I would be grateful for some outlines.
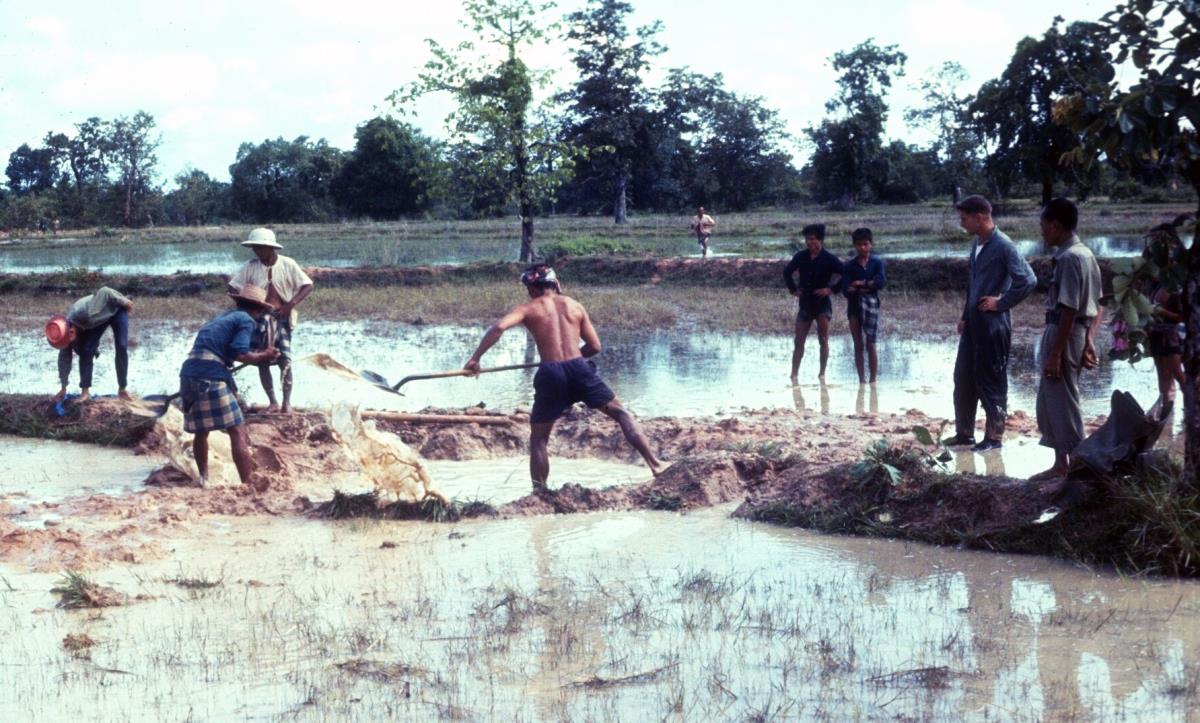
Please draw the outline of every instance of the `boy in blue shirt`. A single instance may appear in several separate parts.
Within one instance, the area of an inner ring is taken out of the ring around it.
[[[194,433],[193,450],[201,478],[207,479],[208,432],[221,429],[229,434],[233,459],[243,485],[251,483],[253,464],[241,409],[236,399],[237,387],[231,371],[232,363],[255,364],[269,363],[279,357],[279,350],[273,347],[260,351],[251,351],[251,338],[255,331],[257,320],[275,308],[267,300],[267,290],[254,286],[246,286],[239,292],[229,292],[237,306],[206,323],[197,334],[192,349],[180,370],[181,400],[185,418],[185,431]],[[265,490],[263,486],[255,486],[256,492]]]
[[[847,316],[853,342],[856,368],[860,383],[866,383],[864,364],[864,349],[869,360],[870,384],[876,383],[878,368],[878,358],[876,346],[879,312],[879,302],[878,291],[884,287],[886,282],[884,263],[881,259],[872,255],[873,237],[869,228],[862,227],[852,231],[852,241],[857,255],[843,264],[844,292],[847,298]]]
[[[820,354],[819,378],[824,379],[828,355],[828,335],[829,323],[832,316],[832,295],[841,289],[842,262],[824,247],[825,224],[810,224],[801,229],[806,248],[795,254],[784,270],[784,281],[790,293],[798,299],[798,309],[795,322],[794,343],[790,378],[792,383],[796,383],[799,367],[803,357],[806,339],[814,320],[817,325]]]

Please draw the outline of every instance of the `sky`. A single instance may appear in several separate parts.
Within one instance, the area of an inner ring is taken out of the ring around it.
[[[304,136],[352,149],[356,125],[391,109],[386,97],[412,79],[429,57],[426,37],[450,46],[470,36],[460,25],[461,5],[453,0],[219,0],[163,2],[159,0],[2,0],[0,12],[0,164],[22,143],[38,146],[48,131],[72,133],[75,125],[93,115],[108,119],[145,110],[155,117],[160,134],[158,180],[167,184],[185,168],[198,168],[223,181],[241,143]],[[920,101],[913,86],[922,76],[949,59],[964,65],[970,76],[963,88],[967,93],[1002,72],[1022,36],[1043,34],[1058,14],[1070,21],[1096,19],[1115,5],[1114,0],[989,0],[894,0],[890,2],[838,2],[630,0],[634,26],[661,20],[665,28],[658,38],[669,50],[657,59],[649,82],[658,82],[669,68],[686,66],[702,74],[723,73],[728,90],[763,98],[797,139],[824,115],[824,102],[834,93],[836,76],[827,59],[871,37],[880,45],[896,44],[908,55],[907,74],[894,83],[889,135],[918,143],[926,138],[903,125],[903,109]],[[531,50],[530,65],[556,70],[556,83],[565,87],[575,79],[565,43],[556,39]],[[433,137],[445,137],[442,121],[450,108],[448,98],[428,97],[412,108],[408,120]],[[582,7],[583,0],[567,0],[551,13],[555,17]],[[788,147],[802,160],[804,149],[798,142]]]

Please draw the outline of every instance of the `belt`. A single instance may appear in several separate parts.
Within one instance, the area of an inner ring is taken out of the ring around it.
[[[1045,325],[1058,324],[1061,317],[1059,310],[1047,310],[1045,313]],[[1082,317],[1076,316],[1074,320],[1074,324],[1084,325],[1088,325],[1091,323],[1092,319],[1088,317]]]
[[[192,350],[189,354],[187,358],[191,360],[210,361],[219,363],[223,365],[228,366],[227,362],[220,356],[212,352],[205,350]]]

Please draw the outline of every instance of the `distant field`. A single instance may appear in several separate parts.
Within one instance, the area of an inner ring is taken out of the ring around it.
[[[957,214],[947,201],[903,206],[868,206],[849,213],[817,208],[724,214],[716,210],[717,228],[713,239],[715,252],[769,257],[785,253],[803,225],[819,221],[828,224],[828,245],[849,249],[849,232],[862,225],[874,229],[879,252],[914,250],[936,245],[961,243],[965,237],[958,225]],[[515,256],[519,237],[519,223],[515,217],[472,221],[441,221],[353,222],[326,224],[272,224],[284,244],[323,253],[340,246],[354,245],[348,255],[366,264],[414,263],[416,259],[445,257],[444,263]],[[554,216],[537,218],[535,231],[538,244],[546,248],[561,247],[577,253],[675,255],[695,254],[696,246],[688,227],[690,214],[633,215],[627,224],[618,227],[607,217]],[[221,226],[63,231],[58,235],[4,239],[1,250],[89,246],[110,247],[147,244],[228,244],[243,240],[251,224]],[[1152,226],[1191,210],[1190,203],[1155,204],[1090,202],[1082,205],[1081,236],[1139,235]],[[1037,207],[1031,201],[1010,202],[997,224],[1016,240],[1038,238]]]

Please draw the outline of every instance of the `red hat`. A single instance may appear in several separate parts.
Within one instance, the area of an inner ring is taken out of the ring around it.
[[[69,323],[66,316],[60,314],[54,316],[45,324],[44,331],[47,340],[52,347],[62,350],[67,348],[74,342],[77,332],[76,328]]]

